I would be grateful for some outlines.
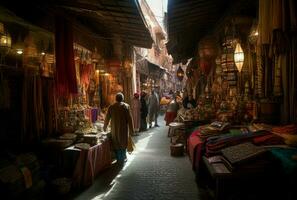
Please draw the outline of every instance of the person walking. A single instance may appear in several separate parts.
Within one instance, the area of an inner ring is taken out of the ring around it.
[[[166,111],[165,117],[164,119],[166,122],[166,126],[167,126],[172,122],[174,121],[177,116],[177,113],[179,108],[179,104],[177,103],[176,96],[177,95],[173,94],[173,98],[171,102],[170,102]]]
[[[140,129],[140,112],[141,104],[139,98],[139,94],[137,93],[135,93],[131,103],[131,107],[132,115],[133,119],[134,131],[138,132]]]
[[[126,155],[129,134],[132,135],[134,131],[133,128],[133,122],[129,105],[123,102],[124,100],[124,95],[121,93],[117,93],[116,96],[116,103],[115,103],[108,108],[107,114],[105,119],[104,124],[103,130],[106,131],[106,129],[110,121],[111,121],[111,136],[113,147],[115,151],[117,162],[121,163],[125,162],[127,158]]]
[[[140,131],[143,131],[147,130],[147,122],[146,118],[147,120],[148,109],[146,101],[146,94],[147,93],[143,92],[141,94],[141,100],[140,98],[141,106],[140,112],[141,116],[141,120]]]
[[[153,89],[151,92],[151,94],[148,100],[148,104],[149,118],[149,128],[153,127],[152,126],[153,119],[155,122],[155,127],[159,127],[157,120],[159,109],[159,97]]]

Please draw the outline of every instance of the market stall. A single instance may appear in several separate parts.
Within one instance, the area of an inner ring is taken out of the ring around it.
[[[254,195],[253,191],[259,191],[259,196],[251,199],[261,199],[261,194],[268,194],[274,198],[283,193],[288,194],[285,198],[291,199],[291,195],[295,197],[292,192],[292,180],[284,172],[284,167],[296,162],[296,93],[296,73],[294,61],[296,56],[289,53],[294,51],[295,39],[291,34],[296,31],[291,29],[296,20],[296,13],[291,8],[297,6],[291,2],[283,2],[281,7],[279,2],[269,2],[259,1],[259,7],[241,2],[233,6],[229,14],[223,17],[218,25],[214,27],[213,31],[200,37],[196,45],[196,50],[192,52],[193,56],[185,71],[187,77],[183,92],[192,98],[184,98],[186,105],[191,103],[190,107],[185,106],[180,110],[176,122],[170,128],[171,141],[176,144],[184,142],[174,138],[175,136],[187,138],[187,146],[186,151],[190,159],[193,169],[200,181],[207,174],[214,183],[216,197],[224,199],[229,195],[241,198],[240,193]],[[280,179],[287,183],[286,188],[275,182],[271,185],[272,180],[268,178],[274,174],[282,174]],[[261,179],[261,184],[265,185],[262,192],[251,186],[257,179]],[[243,184],[247,178],[250,185],[245,188],[236,187],[238,183]],[[248,8],[251,15],[243,16],[239,12]],[[273,197],[274,193],[269,191],[275,189],[279,186],[280,192]],[[289,174],[295,178],[296,167]],[[176,56],[181,63],[187,59]],[[177,73],[183,78],[183,71],[179,69]],[[284,164],[285,157],[289,163]],[[194,98],[195,104],[189,101]],[[183,26],[174,24],[173,26]],[[288,63],[288,59],[293,61]],[[222,194],[223,190],[227,194]]]

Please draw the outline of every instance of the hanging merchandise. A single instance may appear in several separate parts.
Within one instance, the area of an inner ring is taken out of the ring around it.
[[[40,138],[43,133],[45,129],[45,118],[43,106],[42,95],[42,84],[40,76],[30,76],[26,70],[23,83],[22,104],[22,135],[21,139],[22,143],[27,144],[31,144]]]
[[[68,96],[72,93],[73,94],[77,94],[77,86],[75,68],[74,60],[73,41],[73,30],[72,26],[69,21],[67,21],[61,17],[57,17],[56,21],[55,32],[55,42],[56,64],[56,68],[57,96]]]
[[[200,68],[203,74],[204,73],[206,75],[208,75],[211,69],[211,64],[210,60],[204,58],[200,58]]]
[[[204,38],[199,42],[198,49],[200,58],[204,58],[211,59],[215,57],[216,55],[216,49],[215,38],[214,38],[210,36]]]
[[[180,65],[177,71],[177,74],[176,75],[179,81],[181,82],[183,80],[184,76],[184,72],[182,68],[181,67]]]
[[[281,57],[279,56],[274,58],[274,75],[273,92],[274,96],[280,96],[282,95],[281,78]]]
[[[8,109],[10,106],[10,92],[8,82],[3,76],[2,72],[0,72],[0,109]]]
[[[261,52],[261,48],[259,47],[257,47],[256,56],[257,72],[257,94],[259,98],[260,96],[260,98],[264,96],[263,87],[263,83],[264,85],[263,80],[264,74],[262,62]]]
[[[244,53],[239,42],[236,45],[234,53],[234,62],[239,72],[241,72],[244,62]]]

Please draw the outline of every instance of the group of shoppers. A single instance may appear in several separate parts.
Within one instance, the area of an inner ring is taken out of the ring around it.
[[[149,128],[152,128],[153,122],[155,127],[159,126],[157,121],[160,105],[160,98],[156,91],[152,90],[150,96],[143,91],[140,95],[136,92],[133,99],[131,103],[131,107],[126,103],[124,103],[124,96],[121,92],[116,95],[116,103],[115,103],[109,107],[105,118],[104,127],[104,132],[111,120],[111,138],[114,150],[115,150],[116,158],[119,163],[124,163],[126,160],[126,152],[128,144],[129,139],[129,135],[131,136],[138,132],[147,130],[147,120],[148,118]],[[176,94],[172,93],[171,101],[168,105],[167,110],[165,116],[166,125],[168,125],[176,118],[178,110],[180,106],[176,98]],[[196,107],[196,102],[191,95],[185,93],[182,104],[184,108],[192,108]]]
[[[137,93],[134,94],[134,97],[131,103],[131,108],[134,125],[134,130],[137,132],[143,131],[147,130],[147,120],[148,118],[149,128],[153,128],[152,127],[154,121],[154,126],[157,127],[159,126],[157,121],[159,110],[160,104],[160,100],[159,96],[156,91],[152,90],[151,94],[149,95],[144,92],[141,93],[141,97],[139,99],[139,94]]]

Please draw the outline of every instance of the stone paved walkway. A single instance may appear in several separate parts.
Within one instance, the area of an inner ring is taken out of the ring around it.
[[[133,154],[128,156],[128,162],[122,167],[115,165],[98,176],[98,177],[94,184],[75,198],[78,200],[88,200],[86,199],[103,200],[183,200],[208,199],[205,191],[197,187],[195,180],[195,175],[191,168],[190,162],[187,156],[181,157],[170,157],[170,141],[167,135],[168,127],[165,126],[162,119],[160,117],[160,127],[150,129],[133,138],[136,144],[136,150]]]

